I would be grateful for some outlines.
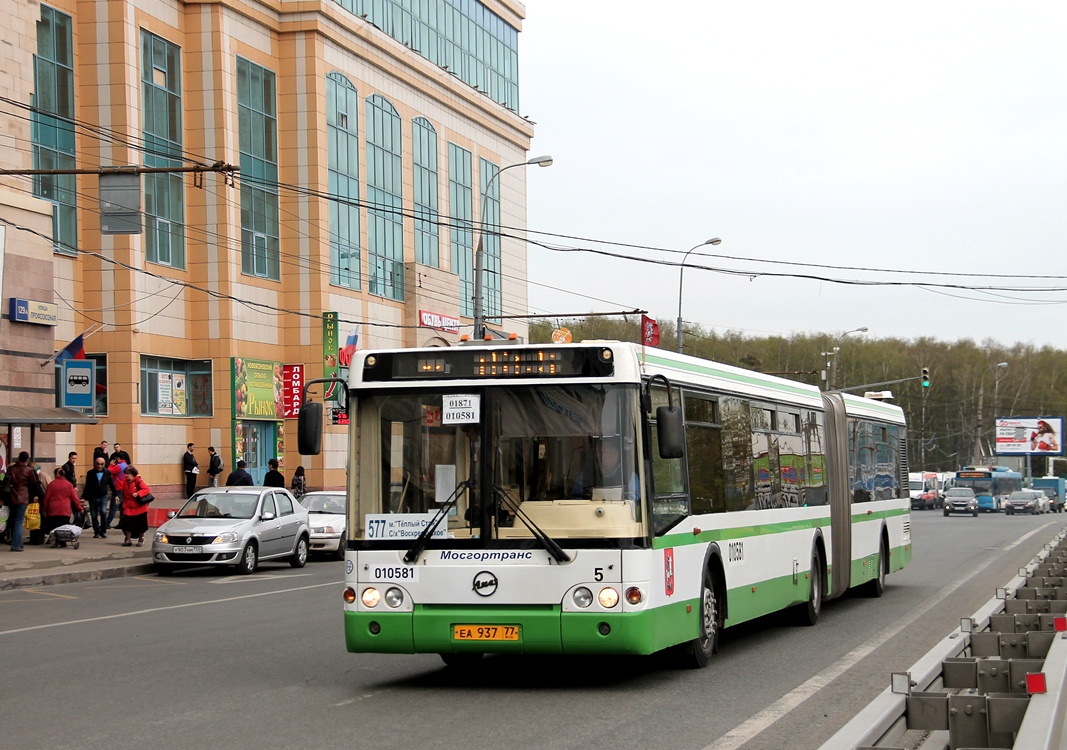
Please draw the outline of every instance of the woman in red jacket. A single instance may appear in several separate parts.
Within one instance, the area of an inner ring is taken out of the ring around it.
[[[57,466],[54,473],[55,479],[49,483],[45,492],[41,510],[42,516],[42,530],[46,535],[60,526],[70,523],[72,515],[82,511],[82,503],[75,488]],[[65,542],[59,545],[66,547]]]
[[[126,478],[123,494],[122,519],[119,525],[125,536],[122,546],[131,546],[131,537],[138,536],[136,546],[141,547],[148,527],[147,520],[148,504],[139,500],[150,493],[150,489],[140,476],[138,470],[132,465],[126,468],[124,473]]]

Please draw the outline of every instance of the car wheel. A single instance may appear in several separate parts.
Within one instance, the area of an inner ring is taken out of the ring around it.
[[[978,516],[978,512],[979,511],[975,510],[971,512],[973,517],[977,517]]]
[[[344,561],[345,557],[345,554],[347,542],[346,534],[343,533],[339,541],[338,549],[335,554],[336,559]]]
[[[254,542],[249,542],[243,550],[237,567],[238,573],[246,575],[254,573],[258,566],[258,552]]]
[[[295,550],[290,558],[289,563],[293,568],[301,568],[306,565],[308,554],[308,539],[304,536],[300,536],[297,541]]]
[[[943,514],[946,518],[947,517],[950,515],[950,511],[946,509]]]
[[[703,576],[701,589],[699,621],[700,633],[684,647],[685,663],[692,668],[702,668],[707,666],[717,649],[719,633],[723,619],[720,613],[717,586],[710,570],[705,569]]]
[[[169,576],[173,574],[174,570],[174,566],[169,564],[156,563],[154,567],[156,573],[160,576]]]

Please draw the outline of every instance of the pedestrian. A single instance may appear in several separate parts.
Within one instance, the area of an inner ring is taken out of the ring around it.
[[[301,465],[296,468],[291,484],[291,491],[296,499],[300,499],[307,492],[305,472],[305,468]]]
[[[55,479],[49,483],[42,502],[42,532],[46,535],[58,527],[69,524],[73,515],[82,511],[83,507],[75,487],[67,480],[60,467],[55,467]],[[66,547],[65,542],[59,545]]]
[[[106,520],[105,529],[120,528],[120,523],[113,524],[116,515],[120,512],[126,480],[125,470],[129,464],[116,453],[112,455],[108,470],[112,477],[113,491],[110,506]]]
[[[100,443],[100,445],[93,450],[93,460],[99,457],[104,459],[106,465],[108,463],[110,456],[108,449],[108,442],[105,440]]]
[[[29,464],[30,455],[25,450],[18,455],[17,461],[14,465],[9,467],[7,473],[11,480],[11,494],[8,501],[9,509],[8,527],[10,531],[11,543],[10,551],[19,552],[24,551],[23,542],[23,526],[27,508],[32,497],[36,497],[39,490],[33,469]]]
[[[131,463],[131,459],[129,454],[123,450],[120,444],[117,441],[113,446],[114,450],[109,458],[109,459],[117,457],[127,464]]]
[[[132,546],[131,540],[135,535],[138,539],[136,546],[142,546],[148,527],[147,520],[148,504],[140,500],[151,494],[149,487],[140,476],[135,466],[127,466],[125,471],[126,481],[124,492],[121,527],[124,534],[124,540],[121,546]]]
[[[263,485],[271,487],[280,487],[284,488],[285,484],[284,476],[279,470],[279,462],[276,458],[272,458],[268,461],[269,471],[265,474]]]
[[[183,456],[183,469],[185,477],[185,498],[188,498],[195,494],[196,480],[199,473],[198,462],[194,454],[195,445],[192,443],[187,443],[187,450]]]
[[[61,467],[64,475],[72,485],[76,485],[78,480],[76,466],[78,455],[76,451],[72,451],[68,453],[68,460]]]
[[[94,458],[94,468],[87,473],[82,493],[82,498],[88,501],[89,511],[95,538],[106,538],[108,508],[114,492],[114,485],[111,472],[108,470],[104,456],[97,454]]]
[[[246,462],[243,460],[238,460],[236,466],[238,467],[228,475],[226,482],[226,486],[254,486],[254,481],[251,475],[246,470]]]
[[[209,486],[214,487],[219,487],[219,475],[222,473],[224,466],[221,456],[217,454],[213,446],[209,446],[208,451],[210,456],[208,473],[209,477]]]

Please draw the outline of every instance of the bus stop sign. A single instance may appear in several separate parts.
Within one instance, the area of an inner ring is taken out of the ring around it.
[[[95,362],[91,360],[68,359],[62,362],[62,407],[83,410],[93,410],[95,405]]]

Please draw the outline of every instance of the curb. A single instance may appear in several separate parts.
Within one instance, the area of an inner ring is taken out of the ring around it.
[[[124,565],[84,568],[77,570],[47,569],[41,572],[26,571],[30,574],[23,576],[8,576],[0,579],[0,591],[23,588],[137,576],[153,572],[155,566],[149,562]]]

